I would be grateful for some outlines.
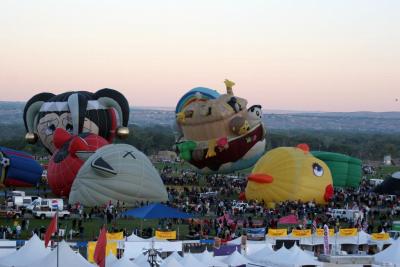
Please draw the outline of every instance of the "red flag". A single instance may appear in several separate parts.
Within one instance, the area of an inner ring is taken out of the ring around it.
[[[105,227],[103,227],[98,238],[95,249],[94,254],[94,260],[98,265],[100,267],[105,267],[106,250],[107,240],[106,235],[107,231]]]
[[[55,214],[50,223],[46,231],[44,238],[45,244],[46,249],[47,247],[53,233],[54,234],[57,230],[57,214]]]

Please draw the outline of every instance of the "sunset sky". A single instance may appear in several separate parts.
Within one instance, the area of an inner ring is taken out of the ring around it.
[[[56,93],[72,90],[84,90],[93,91],[106,87],[119,90],[124,93],[132,106],[155,106],[174,107],[181,95],[195,86],[204,86],[224,91],[223,79],[228,78],[236,82],[234,92],[241,97],[247,98],[250,104],[261,104],[264,109],[315,111],[400,111],[400,73],[400,1],[339,0],[325,1],[213,0],[189,1],[149,0],[143,1],[125,0],[18,0],[1,0],[0,5],[0,100],[27,101],[33,94],[45,91]]]

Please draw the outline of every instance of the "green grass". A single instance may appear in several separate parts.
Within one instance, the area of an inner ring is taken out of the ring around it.
[[[157,228],[159,221],[157,220],[145,220],[130,218],[125,219],[120,218],[107,225],[108,230],[111,231],[112,227],[116,229],[126,229],[129,234],[136,228],[140,230],[142,226],[144,228],[150,227],[154,229]],[[82,222],[84,229],[84,233],[83,237],[76,237],[72,240],[93,240],[98,234],[100,229],[104,223],[104,220],[96,218],[89,221]],[[29,219],[29,229],[22,231],[20,239],[26,239],[30,236],[32,231],[36,228],[39,230],[43,225],[46,229],[50,223],[50,219],[46,219],[44,220],[32,218],[33,219]],[[179,227],[179,238],[181,239],[185,239],[185,237],[188,233],[188,224],[181,224],[179,225],[173,225],[172,229],[178,231]],[[60,229],[66,229],[67,233],[68,233],[72,226],[72,219],[68,219],[64,220],[60,219],[59,221]],[[5,219],[1,218],[0,221],[0,225],[4,225],[11,226],[17,222],[21,225],[21,219],[17,220],[11,219]],[[66,238],[69,239],[69,234]]]

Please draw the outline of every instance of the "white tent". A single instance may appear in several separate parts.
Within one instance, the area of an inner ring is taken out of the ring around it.
[[[285,266],[293,266],[314,265],[318,265],[316,266],[322,265],[321,263],[314,259],[315,258],[302,250],[296,245],[294,245],[291,249],[287,250],[284,246],[281,249],[267,257],[265,261],[263,262],[267,262],[274,265]]]
[[[61,267],[92,267],[94,266],[90,263],[78,253],[74,252],[70,247],[64,240],[59,243],[58,254],[57,249],[53,249],[47,256],[34,262],[31,261],[26,267],[52,267],[57,266],[57,253],[58,255],[58,266]]]
[[[229,266],[235,267],[234,266],[246,265],[253,262],[246,258],[241,254],[237,251],[235,250],[234,252],[225,259],[224,258],[224,262]]]
[[[110,265],[108,266],[115,267],[138,267],[140,266],[135,263],[131,261],[128,258],[124,257],[120,258],[122,259],[117,260],[113,263]]]
[[[205,266],[210,266],[221,267],[225,267],[228,265],[217,259],[212,255],[214,254],[206,250],[202,253],[198,254],[192,254]]]
[[[166,258],[165,257],[164,262],[168,263],[170,261],[173,259],[174,259],[179,262],[183,259],[178,253],[179,252],[174,251],[173,253]]]
[[[114,254],[112,253],[110,253],[106,258],[106,266],[110,266],[115,262],[118,260]]]
[[[33,262],[43,258],[49,254],[50,250],[45,248],[43,240],[42,242],[37,235],[33,235],[20,249],[0,259],[0,267],[11,266],[20,266],[27,265]]]
[[[145,267],[150,267],[150,265],[148,261],[148,256],[143,254],[142,252],[141,254],[136,257],[134,261],[134,263],[138,265],[138,266]]]
[[[147,240],[138,236],[133,233],[125,239],[127,240],[125,241],[134,242],[141,241],[145,241]]]
[[[180,263],[174,258],[173,258],[168,262],[164,262],[164,263],[159,266],[161,267],[187,267],[185,266]]]
[[[265,246],[265,247],[260,250],[256,251],[256,252],[249,255],[247,257],[254,262],[260,263],[265,262],[265,261],[269,256],[270,255],[274,253],[273,249],[266,245]]]
[[[183,265],[183,266],[192,267],[204,267],[204,264],[203,264],[199,261],[191,254],[187,253],[179,263]]]
[[[380,264],[387,263],[391,263],[397,265],[395,266],[400,266],[400,239],[397,239],[394,243],[384,250],[374,255],[375,262]]]

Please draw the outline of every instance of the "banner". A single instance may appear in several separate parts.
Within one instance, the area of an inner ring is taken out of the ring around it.
[[[246,229],[247,235],[247,240],[264,240],[265,238],[265,228],[248,228]]]
[[[218,248],[214,248],[214,256],[226,256],[232,254],[235,250],[239,252],[240,254],[241,249],[241,245],[224,245]]]
[[[87,258],[89,262],[94,263],[94,258],[93,260],[95,248],[97,243],[98,242],[94,241],[92,242],[88,242],[87,251]],[[117,242],[107,242],[106,249],[106,256],[107,256],[111,253],[115,255],[116,257],[117,253]]]
[[[316,235],[319,237],[323,237],[324,235],[324,230],[323,228],[320,228],[316,229]],[[329,236],[333,236],[334,234],[334,229],[329,229]]]
[[[306,238],[311,237],[311,229],[299,230],[294,229],[293,231],[292,229],[292,236],[298,238]]]
[[[176,231],[160,231],[156,230],[155,235],[156,238],[159,239],[176,239]]]
[[[268,229],[268,236],[273,238],[280,237],[286,237],[287,235],[287,229]]]
[[[372,233],[371,236],[372,240],[381,241],[388,240],[390,238],[389,233]]]
[[[122,240],[124,239],[123,232],[109,233],[107,231],[106,238],[107,236],[107,241],[112,240]]]
[[[329,255],[330,254],[329,239],[330,234],[330,230],[326,224],[325,224],[323,229],[324,237],[324,253],[325,255]]]
[[[358,233],[357,228],[342,228],[344,229],[339,229],[339,236],[345,237],[356,236],[357,236]]]

